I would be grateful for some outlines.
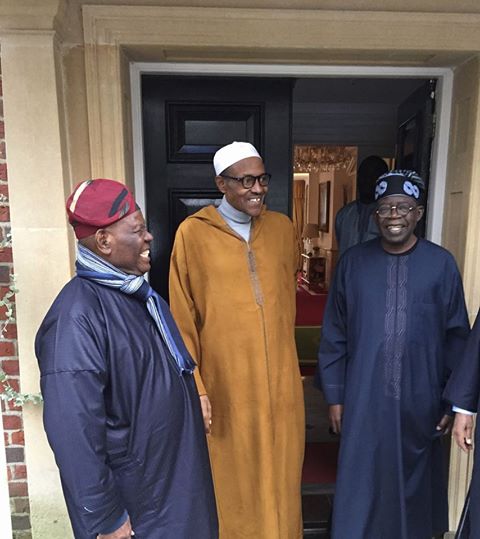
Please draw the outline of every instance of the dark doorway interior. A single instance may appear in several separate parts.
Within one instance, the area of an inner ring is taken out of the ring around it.
[[[189,214],[219,198],[213,182],[212,154],[222,145],[237,139],[249,140],[258,146],[274,179],[268,198],[269,208],[291,215],[292,201],[291,166],[293,144],[320,144],[358,146],[358,162],[368,155],[396,156],[399,166],[413,166],[428,179],[434,118],[434,81],[422,79],[346,78],[318,78],[288,79],[284,78],[169,76],[152,74],[142,76],[142,110],[148,224],[156,239],[152,247],[153,267],[150,281],[160,293],[167,297],[168,267],[170,251],[177,226]]]
[[[247,140],[257,145],[274,180],[268,199],[269,208],[290,214],[292,205],[292,153],[294,144],[315,144],[357,146],[359,163],[369,155],[396,158],[398,166],[417,168],[428,183],[434,122],[434,96],[435,82],[427,79],[343,78],[309,78],[297,79],[249,77],[210,77],[143,75],[142,83],[143,131],[148,225],[156,238],[152,247],[152,269],[150,277],[152,284],[164,297],[168,297],[168,270],[170,253],[176,228],[183,219],[205,205],[218,202],[221,195],[214,189],[212,159],[213,153],[221,146],[235,140]],[[328,434],[327,407],[319,392],[313,388],[312,379],[321,328],[315,325],[297,328],[299,357],[303,376],[306,398],[307,444],[339,444]],[[326,482],[304,484],[304,503],[305,537],[328,537],[328,523],[334,488],[329,469]],[[327,447],[328,457],[334,466],[331,449]],[[310,445],[306,451],[316,451],[319,446]]]
[[[419,122],[427,125],[432,122],[432,114],[425,118],[420,110],[425,98],[430,96],[430,79],[420,78],[335,78],[320,78],[298,79],[295,84],[293,95],[293,131],[292,136],[294,144],[320,144],[354,146],[358,146],[358,163],[370,154],[395,157],[400,126],[413,117],[418,116]],[[420,149],[421,137],[416,137],[416,150]],[[418,167],[418,162],[414,161],[413,166]],[[417,92],[422,93],[422,99]],[[423,167],[420,172],[425,172]]]
[[[414,168],[423,176],[428,186],[431,144],[433,135],[434,93],[435,81],[416,79],[303,79],[296,82],[293,95],[293,139],[295,144],[356,146],[358,150],[358,165],[367,156],[374,155],[391,160],[399,168]],[[299,323],[308,316],[297,316],[298,325],[296,329],[297,345],[304,385],[306,413],[306,439],[307,445],[302,492],[305,538],[329,538],[329,520],[335,485],[335,453],[338,449],[339,438],[328,433],[328,407],[319,391],[313,387],[313,378],[321,329],[322,312],[317,315],[314,323]],[[297,292],[297,306],[302,304],[299,297]],[[311,289],[306,293],[315,294]]]

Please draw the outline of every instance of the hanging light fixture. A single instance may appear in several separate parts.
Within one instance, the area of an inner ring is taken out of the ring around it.
[[[294,150],[294,173],[329,172],[342,169],[346,170],[350,168],[356,159],[356,147],[321,145],[295,145]]]

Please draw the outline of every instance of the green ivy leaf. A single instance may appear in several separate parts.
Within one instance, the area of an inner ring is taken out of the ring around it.
[[[18,393],[8,382],[8,377],[0,366],[0,400],[7,402],[13,402],[17,406],[22,406],[28,402],[35,404],[40,404],[43,400],[41,394]],[[15,304],[8,299],[20,291],[15,286],[16,275],[10,274],[10,280],[9,291],[5,293],[4,297],[0,299],[0,307],[6,307],[5,320],[0,321],[1,326],[0,337],[7,332],[8,324],[15,322],[14,312]],[[9,232],[7,235],[8,242],[4,240],[0,242],[1,247],[11,247],[11,235]],[[5,195],[0,195],[0,207],[7,202]]]

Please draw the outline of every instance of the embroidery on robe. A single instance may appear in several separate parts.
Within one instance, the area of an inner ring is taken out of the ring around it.
[[[247,256],[248,258],[248,263],[249,271],[255,296],[256,302],[259,306],[263,306],[264,301],[262,292],[256,268],[256,263],[254,254],[248,246]]]
[[[385,394],[397,400],[400,400],[401,388],[402,362],[405,347],[406,327],[407,318],[406,314],[407,302],[407,292],[406,285],[408,278],[407,256],[396,257],[390,256],[387,270],[387,279],[386,302],[385,325],[384,358]]]

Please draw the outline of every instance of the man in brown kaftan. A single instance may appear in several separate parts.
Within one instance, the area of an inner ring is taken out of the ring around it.
[[[304,448],[304,404],[294,337],[296,250],[293,226],[287,216],[266,210],[263,203],[270,178],[256,149],[248,143],[233,143],[217,151],[214,160],[217,187],[225,195],[219,208],[207,207],[186,219],[178,229],[171,260],[170,279],[171,309],[187,346],[198,365],[196,378],[208,437],[220,525],[220,537],[224,539],[298,539],[302,537],[301,500],[301,471]]]

